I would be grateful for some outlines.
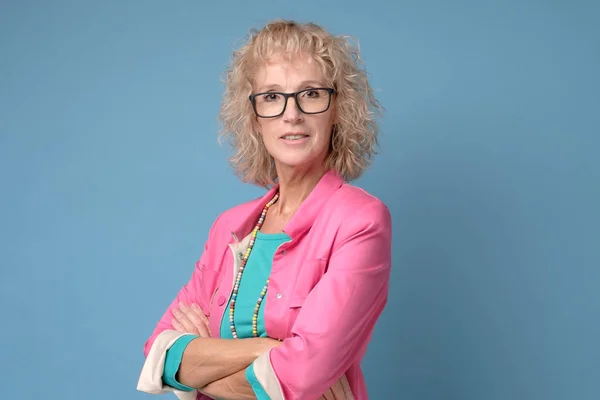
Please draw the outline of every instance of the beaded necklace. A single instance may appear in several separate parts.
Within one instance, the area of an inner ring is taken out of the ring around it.
[[[248,248],[241,261],[241,265],[234,283],[232,297],[229,310],[230,328],[234,339],[238,339],[238,335],[234,323],[234,312],[236,299],[238,292],[241,279],[244,270],[251,251],[253,247],[258,232],[262,226],[268,210],[279,198],[279,194],[277,192],[274,197],[266,204],[256,225],[252,232]],[[256,304],[252,320],[252,330],[254,337],[258,337],[258,332],[257,323],[260,306],[266,294],[269,282],[268,278],[262,290]]]

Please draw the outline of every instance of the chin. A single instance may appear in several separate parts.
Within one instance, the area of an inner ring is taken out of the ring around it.
[[[296,155],[286,154],[288,155],[275,156],[276,163],[282,166],[289,168],[304,168],[308,166],[314,165],[317,161],[316,157],[307,156],[306,154],[300,154]]]

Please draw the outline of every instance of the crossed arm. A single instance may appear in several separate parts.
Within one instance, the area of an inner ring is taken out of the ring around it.
[[[270,397],[313,399],[328,392],[342,380],[348,368],[358,362],[364,353],[374,326],[386,303],[391,263],[391,222],[389,212],[381,203],[374,202],[363,206],[357,214],[365,217],[344,220],[337,233],[340,238],[329,259],[327,272],[307,296],[291,331],[292,336],[279,345],[260,338],[232,340],[211,338],[208,332],[201,334],[203,324],[205,332],[207,323],[196,324],[191,327],[182,326],[179,312],[186,311],[184,307],[177,311],[177,302],[211,298],[198,282],[215,280],[215,272],[201,268],[205,262],[204,256],[198,263],[196,275],[180,293],[168,312],[159,323],[154,332],[174,328],[182,332],[199,333],[200,338],[190,343],[184,352],[177,379],[183,384],[195,388],[211,397],[222,398],[255,398],[250,386],[245,380],[245,369],[251,364],[260,365],[261,379],[272,385],[262,386]],[[203,304],[196,315],[199,320],[207,318],[201,312],[207,305]],[[147,352],[151,344],[150,340],[146,346]]]
[[[172,323],[174,328],[183,333],[189,333],[201,336],[193,341],[186,347],[177,377],[179,382],[187,386],[196,388],[201,392],[211,397],[225,400],[232,399],[256,399],[255,393],[245,377],[245,369],[261,354],[282,343],[268,338],[256,338],[232,340],[217,339],[211,338],[208,328],[208,320],[199,307],[194,304],[190,306],[183,303],[179,308],[174,310]],[[320,398],[326,400],[348,400],[353,397],[347,380],[344,376]]]

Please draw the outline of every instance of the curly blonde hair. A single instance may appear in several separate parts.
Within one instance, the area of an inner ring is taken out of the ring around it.
[[[320,67],[328,84],[337,91],[335,104],[337,120],[333,130],[329,153],[326,160],[326,167],[336,170],[347,182],[358,178],[369,165],[376,152],[379,129],[375,119],[383,109],[375,98],[360,56],[358,46],[352,44],[347,36],[334,36],[318,25],[285,20],[274,20],[260,30],[252,30],[246,43],[233,53],[232,61],[225,74],[225,91],[219,115],[221,126],[220,139],[227,139],[235,150],[230,162],[236,173],[243,181],[266,187],[274,184],[277,177],[274,162],[264,145],[260,134],[256,131],[255,116],[249,98],[254,86],[254,73],[257,67],[276,54],[291,56],[300,53],[311,55]]]

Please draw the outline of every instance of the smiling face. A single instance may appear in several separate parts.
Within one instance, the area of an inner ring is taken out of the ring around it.
[[[260,133],[267,151],[274,159],[277,170],[306,170],[323,168],[325,160],[328,154],[334,120],[334,95],[327,111],[316,114],[307,114],[301,111],[293,97],[288,98],[284,114],[273,118],[256,117],[257,129]],[[278,55],[271,58],[256,71],[254,93],[275,92],[291,93],[307,89],[328,87],[318,65],[310,56],[297,56],[290,59]],[[328,93],[324,91],[309,91],[300,94],[302,109],[307,112],[323,110],[327,104]],[[260,115],[268,111],[271,115],[278,114],[285,101],[281,95],[273,94],[258,95],[255,101]]]

